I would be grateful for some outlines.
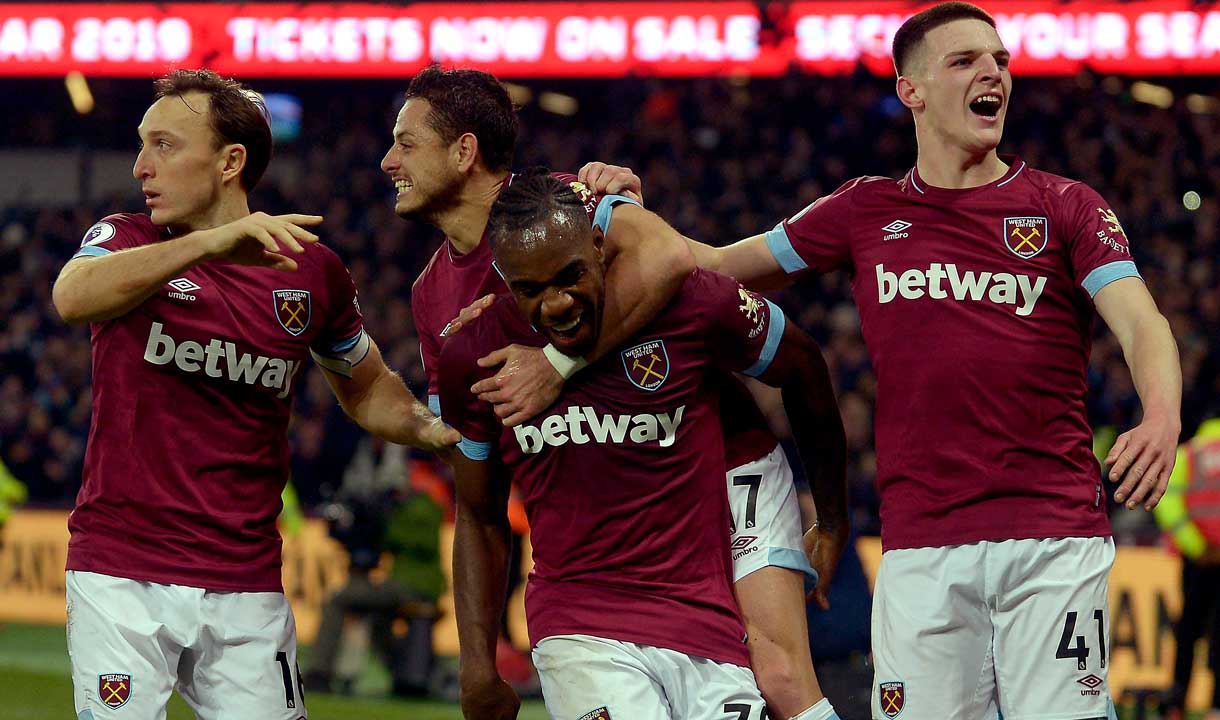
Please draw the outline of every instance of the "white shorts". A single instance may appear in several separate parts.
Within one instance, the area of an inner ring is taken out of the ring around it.
[[[555,720],[766,720],[765,706],[751,669],[731,664],[717,662],[667,649],[583,635],[562,635],[544,638],[532,651],[532,658],[538,673],[548,714]]]
[[[171,692],[175,687],[201,720],[298,720],[306,717],[296,656],[296,630],[291,608],[282,592],[216,592],[188,586],[159,584],[81,571],[68,571],[66,580],[68,645],[78,720],[123,719],[164,720]]]
[[[730,470],[726,476],[731,515],[731,547],[734,569],[734,582],[765,566],[777,566],[816,576],[804,552],[802,526],[791,467],[782,448],[778,445],[768,455]]]
[[[872,626],[875,679],[872,698],[873,720],[996,720],[998,711],[1005,720],[1087,720],[1115,718],[1107,677],[1109,632],[1108,577],[1116,553],[1111,537],[1015,540],[887,551],[882,556],[874,592]]]

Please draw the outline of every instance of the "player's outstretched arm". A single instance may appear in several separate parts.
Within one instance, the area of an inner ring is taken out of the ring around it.
[[[452,452],[448,458],[454,470],[456,491],[456,512],[453,565],[454,601],[461,652],[459,670],[461,708],[465,718],[472,720],[511,720],[516,718],[520,702],[512,688],[499,676],[495,663],[495,650],[505,600],[509,559],[510,528],[507,515],[508,483],[496,477],[491,462],[471,460],[460,452]]]
[[[503,366],[496,375],[474,385],[472,389],[480,399],[493,404],[496,414],[509,426],[518,425],[554,403],[567,377],[621,344],[649,323],[672,299],[695,266],[685,238],[658,216],[636,205],[622,203],[615,208],[606,237],[606,290],[601,333],[593,351],[584,358],[568,358],[554,351],[516,345],[500,349],[478,361],[481,367]]]
[[[399,375],[388,368],[376,344],[370,337],[368,354],[351,368],[351,376],[347,377],[323,367],[324,375],[346,413],[365,430],[387,441],[435,452],[455,445],[462,439],[458,432],[448,427],[411,393]]]
[[[606,232],[605,247],[607,265],[605,302],[602,329],[593,351],[585,360],[592,362],[632,337],[657,315],[674,297],[687,277],[696,267],[685,237],[657,215],[641,207],[624,203],[616,208]]]
[[[816,524],[806,533],[806,545],[820,580],[811,597],[824,609],[829,608],[827,593],[840,557],[849,538],[846,467],[846,445],[845,432],[828,369],[819,347],[810,336],[791,322],[787,322],[771,365],[759,379],[781,389],[787,416],[800,452],[807,479],[816,507]]]
[[[1119,436],[1105,460],[1111,482],[1121,482],[1113,497],[1130,510],[1142,502],[1146,510],[1153,509],[1164,494],[1174,465],[1181,424],[1180,414],[1182,386],[1181,368],[1176,344],[1167,320],[1159,312],[1145,285],[1139,278],[1130,277],[1111,282],[1098,291],[1094,298],[1096,308],[1121,345],[1143,408],[1143,416],[1140,424]]]
[[[687,242],[698,267],[714,271],[734,278],[751,290],[762,292],[780,289],[792,283],[792,279],[783,269],[772,253],[764,235],[756,235],[722,247],[711,246],[688,238]]]
[[[125,315],[153,294],[168,281],[188,269],[208,260],[223,258],[240,264],[265,266],[283,270],[296,270],[296,263],[285,252],[302,253],[304,244],[317,242],[318,237],[302,227],[321,223],[321,216],[303,215],[268,216],[264,213],[257,213],[216,228],[197,231],[169,241],[122,250],[97,257],[80,257],[68,262],[61,271],[53,289],[52,299],[58,313],[69,324],[104,321]]]

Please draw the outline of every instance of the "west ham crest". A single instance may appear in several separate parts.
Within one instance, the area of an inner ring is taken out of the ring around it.
[[[627,377],[636,387],[649,392],[658,390],[667,378],[669,369],[669,361],[663,340],[650,340],[623,351],[621,357]]]
[[[98,687],[99,697],[105,705],[113,709],[121,707],[127,703],[130,697],[131,689],[131,676],[127,674],[99,674]]]
[[[904,682],[885,682],[879,684],[879,696],[881,711],[889,718],[893,718],[900,714],[903,709],[905,701]]]
[[[612,719],[607,707],[603,706],[581,716],[578,720],[612,720]]]
[[[276,317],[282,327],[293,336],[298,336],[305,331],[309,324],[311,316],[311,294],[308,290],[285,289],[273,290],[274,305]]]
[[[1037,255],[1045,249],[1048,239],[1048,223],[1046,217],[1027,217],[1010,217],[1004,218],[1003,229],[1004,242],[1009,250],[1019,257],[1026,259],[1030,259]]]

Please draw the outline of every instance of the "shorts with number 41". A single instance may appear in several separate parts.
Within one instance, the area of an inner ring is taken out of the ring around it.
[[[1000,713],[1005,720],[1086,720],[1115,718],[1107,680],[1109,623],[1108,578],[1116,553],[1110,537],[1009,540],[940,547],[889,550],[883,554],[875,587],[872,626],[875,674],[872,703],[874,720],[995,720]]]

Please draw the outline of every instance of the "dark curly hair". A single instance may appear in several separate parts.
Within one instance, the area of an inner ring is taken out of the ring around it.
[[[470,133],[477,137],[479,152],[485,165],[492,171],[503,171],[511,167],[518,130],[517,116],[507,91],[492,74],[480,71],[465,69],[444,70],[435,64],[424,69],[413,78],[406,93],[406,100],[417,97],[427,100],[431,107],[427,122],[446,143],[451,143],[463,134]]]

